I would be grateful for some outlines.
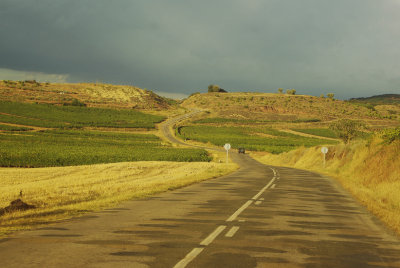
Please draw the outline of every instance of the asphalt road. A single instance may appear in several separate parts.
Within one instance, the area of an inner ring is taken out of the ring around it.
[[[0,240],[0,267],[350,267],[400,267],[400,241],[362,207],[332,179],[310,172],[288,168],[267,166],[259,163],[248,156],[232,153],[232,159],[241,165],[241,169],[233,174],[193,185],[146,199],[125,202],[118,207],[71,220],[44,229],[19,233],[7,239]]]

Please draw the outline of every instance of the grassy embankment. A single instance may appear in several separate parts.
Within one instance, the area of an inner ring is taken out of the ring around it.
[[[22,189],[24,201],[37,207],[36,209],[11,213],[0,216],[0,237],[13,231],[32,228],[70,218],[88,212],[114,206],[122,201],[134,198],[141,198],[162,192],[174,189],[197,182],[226,174],[237,169],[236,164],[221,164],[213,162],[194,162],[190,163],[168,162],[131,162],[82,166],[41,168],[30,169],[12,168],[0,168],[0,207],[5,207],[12,200],[17,199]]]
[[[319,147],[305,148],[301,148],[288,152],[277,155],[258,153],[252,155],[257,159],[266,164],[292,167],[310,170],[329,175],[338,179],[347,191],[348,190],[372,212],[400,235],[400,139],[388,144],[384,143],[380,137],[376,136],[368,140],[359,140],[347,145],[342,144],[333,146],[328,146],[329,150],[327,155],[326,168],[323,167],[323,157]]]

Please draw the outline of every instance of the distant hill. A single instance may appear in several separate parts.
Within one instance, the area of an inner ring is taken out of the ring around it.
[[[375,105],[379,105],[396,104],[400,104],[400,94],[380,94],[382,95],[377,95],[369,97],[356,98],[352,98],[348,101],[353,102],[360,102],[369,103]]]
[[[189,98],[185,99],[181,105],[187,108],[198,108],[210,111],[210,116],[230,119],[249,120],[247,119],[269,121],[309,121],[318,120],[322,121],[333,120],[342,118],[361,119],[380,119],[385,117],[379,111],[371,109],[362,105],[357,105],[350,102],[306,95],[297,95],[266,93],[203,93],[201,94],[192,94]]]
[[[90,107],[131,108],[146,110],[166,110],[176,105],[176,102],[170,99],[162,97],[150,91],[131,86],[103,84],[95,83],[58,84],[54,83],[39,83],[34,80],[28,81],[12,81],[4,80],[0,82],[0,100],[33,103],[46,103],[62,105],[78,101],[83,103]]]

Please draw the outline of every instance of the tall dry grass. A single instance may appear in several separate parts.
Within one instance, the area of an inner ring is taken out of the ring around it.
[[[326,156],[326,167],[323,166],[323,156],[319,147],[307,148],[302,148],[278,155],[266,154],[267,155],[257,154],[252,155],[257,159],[265,164],[286,166],[316,171],[320,173],[326,174],[338,179],[344,187],[348,190],[363,204],[373,213],[379,217],[386,224],[400,235],[400,141],[398,140],[390,144],[385,144],[379,137],[375,137],[367,141],[357,141],[347,145],[342,144],[333,146],[328,146],[329,151]]]
[[[0,168],[0,208],[6,206],[13,200],[18,198],[22,189],[23,201],[36,206],[36,209],[11,213],[7,213],[0,217],[0,237],[12,231],[31,228],[65,219],[91,211],[113,206],[124,200],[149,196],[153,194],[174,189],[197,182],[226,174],[237,169],[237,164],[227,164],[196,162],[186,163],[178,162],[127,162],[121,163],[91,165],[81,166],[26,169],[20,168]]]

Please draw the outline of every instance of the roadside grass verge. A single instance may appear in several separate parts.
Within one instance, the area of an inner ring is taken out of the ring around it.
[[[0,116],[0,122],[11,123],[31,126],[55,128],[92,127],[136,128],[155,128],[155,124],[165,120],[164,116],[146,114],[135,110],[122,110],[95,108],[72,106],[59,106],[43,104],[35,104],[11,102],[0,101]]]
[[[126,162],[122,163],[103,164],[84,166],[41,168],[31,169],[9,168],[0,168],[0,208],[9,205],[10,201],[17,199],[21,190],[23,194],[23,202],[37,206],[31,210],[7,213],[0,217],[0,237],[10,232],[39,226],[55,222],[116,205],[122,201],[149,196],[233,172],[239,167],[235,164],[230,164],[210,162],[179,163],[175,162]]]
[[[343,187],[348,190],[364,205],[399,235],[400,233],[400,139],[388,144],[384,143],[379,137],[374,137],[367,140],[359,140],[347,145],[342,144],[328,147],[329,151],[326,156],[326,168],[323,168],[323,157],[319,147],[307,148],[300,148],[296,150],[278,155],[267,154],[263,153],[253,153],[254,157],[261,162],[270,165],[286,166],[315,171],[331,176],[339,180]]]
[[[199,141],[205,143],[210,142],[215,145],[222,146],[226,143],[230,143],[233,148],[245,147],[247,150],[260,151],[265,151],[273,153],[279,153],[289,151],[301,146],[309,147],[322,144],[335,144],[335,141],[313,138],[305,137],[279,131],[278,130],[266,127],[250,127],[246,128],[240,127],[222,127],[199,125],[195,125],[191,126],[181,126],[176,129],[177,135],[184,139],[189,139]]]
[[[25,135],[14,135],[11,133],[5,133],[1,136],[0,149],[0,166],[7,167],[40,167],[59,166],[82,165],[102,163],[110,163],[132,161],[179,161],[183,162],[204,161],[210,161],[211,159],[206,150],[187,148],[174,148],[160,140],[157,136],[149,134],[137,134],[109,132],[66,130],[50,130],[38,132],[30,132]]]

